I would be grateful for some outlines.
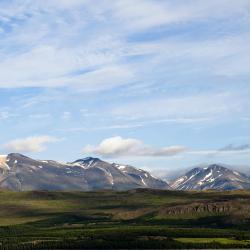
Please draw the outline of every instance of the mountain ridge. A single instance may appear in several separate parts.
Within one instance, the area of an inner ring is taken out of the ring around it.
[[[229,169],[223,164],[211,164],[205,167],[196,167],[190,170],[170,183],[170,185],[173,189],[182,190],[200,190],[215,189],[223,190],[246,189],[250,189],[250,180],[249,176],[238,171]]]
[[[238,171],[229,169],[227,164],[222,164],[198,165],[179,177],[169,183],[168,182],[156,177],[144,170],[130,165],[115,163],[110,163],[95,157],[86,157],[70,162],[65,163],[51,160],[36,160],[18,153],[11,153],[7,155],[0,155],[0,188],[20,191],[27,190],[79,190],[86,191],[107,189],[122,190],[127,190],[140,188],[159,189],[190,190],[203,190],[212,189],[223,190],[246,189],[250,189],[250,177]]]
[[[0,188],[22,191],[27,190],[80,190],[85,191],[105,189],[124,190],[140,188],[172,189],[167,182],[154,177],[149,172],[127,165],[123,165],[115,163],[110,163],[103,161],[98,158],[90,157],[79,159],[73,162],[65,163],[49,160],[35,160],[19,153],[11,153],[1,157],[0,166]]]

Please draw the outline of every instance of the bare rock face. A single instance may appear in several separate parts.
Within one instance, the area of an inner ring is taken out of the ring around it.
[[[250,178],[246,175],[237,171],[231,170],[221,165],[217,164],[213,164],[203,168],[198,167],[193,169],[177,179],[170,184],[173,189],[184,190],[205,190],[210,189],[225,190],[246,189],[250,189]]]
[[[222,213],[223,214],[227,214],[232,211],[236,209],[233,203],[229,202],[202,202],[200,203],[196,203],[185,205],[180,206],[180,205],[177,206],[167,207],[160,210],[159,215],[179,215],[184,214],[182,215],[189,214],[200,214],[205,213],[214,214],[218,214]]]
[[[14,153],[5,156],[0,156],[0,188],[4,188],[12,190],[85,190],[99,190],[103,189],[126,190],[138,188],[147,188],[170,189],[170,186],[165,182],[152,176],[147,171],[139,170],[131,166],[123,166],[118,164],[105,162],[97,158],[88,157],[71,163],[61,163],[49,160],[35,160],[20,154]]]

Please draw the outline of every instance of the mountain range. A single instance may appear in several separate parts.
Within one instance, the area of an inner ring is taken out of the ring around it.
[[[80,159],[70,163],[61,163],[49,160],[35,160],[23,155],[15,153],[13,153],[0,157],[0,188],[23,191],[24,190],[94,190],[107,189],[124,190],[140,188],[165,189],[171,189],[167,182],[152,176],[151,174],[144,170],[135,168],[131,166],[105,162],[97,158],[88,157],[83,159]]]
[[[0,188],[20,191],[31,190],[84,190],[84,191],[109,189],[120,190],[125,190],[142,188],[157,189],[195,190],[201,190],[214,189],[223,190],[246,189],[250,189],[250,177],[237,171],[231,170],[223,165],[219,164],[214,164],[204,167],[196,167],[189,171],[184,175],[174,180],[169,183],[159,178],[153,176],[147,171],[133,167],[133,166],[114,163],[109,163],[98,158],[89,157],[77,160],[73,162],[65,163],[49,160],[36,160],[17,153],[13,153],[0,156]]]

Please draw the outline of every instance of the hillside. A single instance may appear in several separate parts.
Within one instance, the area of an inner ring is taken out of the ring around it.
[[[76,192],[56,192],[38,191],[22,192],[0,191],[0,247],[7,246],[11,249],[19,249],[20,245],[24,246],[28,249],[47,248],[89,248],[159,248],[227,248],[250,247],[250,191],[243,191],[217,192],[213,191],[193,192],[139,189],[128,191]]]
[[[179,190],[207,190],[209,189],[224,190],[250,189],[250,180],[249,176],[238,171],[233,170],[228,168],[221,164],[213,164],[203,167],[196,167],[189,171],[184,175],[178,178],[171,183],[171,188]]]
[[[39,190],[79,190],[84,191],[108,189],[117,190],[126,190],[140,188],[171,189],[167,182],[154,177],[148,172],[131,166],[114,163],[109,163],[100,159],[91,157],[76,160],[76,161],[68,163],[62,163],[50,160],[36,160],[17,153],[12,153],[5,156],[0,156],[0,188],[18,191]]]
[[[12,153],[7,155],[0,155],[0,188],[17,191],[42,190],[59,191],[84,191],[107,190],[130,190],[140,188],[144,188],[170,190],[205,190],[209,189],[224,190],[250,189],[250,179],[247,175],[235,170],[230,166],[225,166],[222,164],[212,164],[205,167],[196,167],[169,183],[159,178],[155,177],[147,171],[130,165],[115,163],[109,163],[98,158],[88,157],[76,160],[72,162],[64,163],[51,160],[41,160],[33,159],[24,155],[16,153]]]

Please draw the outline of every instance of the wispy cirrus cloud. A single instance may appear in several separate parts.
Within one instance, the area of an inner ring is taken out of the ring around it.
[[[4,120],[9,118],[10,115],[8,111],[0,111],[0,120]]]
[[[111,113],[116,116],[126,120],[137,120],[142,119],[151,122],[170,122],[183,123],[208,122],[215,119],[229,119],[238,116],[242,116],[250,106],[250,102],[247,96],[235,93],[234,94],[230,93],[211,93],[196,95],[173,97],[161,97],[157,99],[149,99],[132,102],[113,108]]]
[[[0,1],[0,106],[0,125],[3,141],[9,141],[14,130],[17,138],[23,138],[28,129],[33,134],[46,134],[49,130],[57,139],[66,133],[70,143],[51,149],[51,154],[58,152],[59,157],[73,155],[82,145],[83,138],[70,132],[84,132],[84,139],[96,149],[101,149],[94,143],[102,138],[109,138],[117,133],[126,138],[142,137],[142,144],[153,133],[155,147],[148,146],[148,154],[159,153],[162,143],[162,135],[172,139],[171,144],[189,145],[190,148],[197,148],[196,152],[190,150],[177,156],[190,155],[194,162],[199,154],[206,156],[206,152],[198,149],[211,147],[214,152],[231,136],[244,136],[248,131],[249,115],[250,38],[250,2],[246,0],[190,0],[166,1],[144,0],[85,0],[45,0],[5,1]],[[239,154],[247,151],[221,151],[218,157]],[[218,140],[212,140],[214,134],[218,135]],[[70,119],[64,119],[70,115],[63,112],[71,112]]]
[[[224,35],[219,39],[213,37],[198,41],[176,36],[170,39],[154,37],[153,41],[129,41],[129,37],[138,32],[144,32],[153,28],[177,24],[183,25],[190,22],[197,21],[221,20],[238,17],[243,23],[250,19],[249,8],[249,2],[242,0],[236,2],[228,0],[216,1],[204,1],[197,3],[196,1],[180,2],[141,0],[135,2],[130,0],[126,1],[102,1],[96,0],[97,5],[90,1],[48,1],[25,1],[21,3],[17,1],[3,1],[0,6],[1,10],[0,15],[2,31],[0,45],[5,49],[0,52],[0,87],[48,87],[77,86],[85,90],[102,89],[133,83],[136,77],[136,81],[145,81],[142,72],[148,72],[149,66],[155,68],[173,70],[173,65],[179,69],[175,62],[182,60],[181,68],[185,70],[201,69],[207,72],[213,70],[217,75],[247,74],[249,62],[245,52],[250,50],[248,34],[238,37]],[[134,62],[130,57],[143,55],[150,56],[143,62]],[[237,67],[240,61],[244,62],[244,67]],[[226,5],[227,11],[223,11]],[[15,74],[11,74],[14,70]]]

